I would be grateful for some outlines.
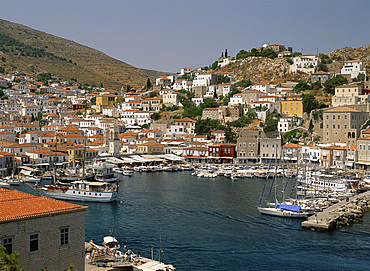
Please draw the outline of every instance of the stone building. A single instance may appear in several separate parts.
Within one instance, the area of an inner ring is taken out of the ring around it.
[[[84,259],[85,253],[84,249],[85,233],[85,217],[84,212],[87,207],[77,205],[41,196],[35,196],[15,190],[8,190],[0,187],[1,210],[0,215],[0,235],[1,245],[5,247],[8,253],[20,253],[19,266],[25,270],[30,271],[38,271],[42,268],[46,270],[66,270],[70,265],[74,265],[77,270],[84,270]]]
[[[218,111],[219,117],[218,115],[218,119],[226,123],[226,122],[230,121],[231,122],[238,119],[242,116],[243,116],[243,105],[239,104],[235,104],[235,105],[224,106],[220,106]]]
[[[260,159],[261,163],[265,164],[269,164],[277,162],[279,162],[281,158],[282,149],[281,148],[282,139],[280,138],[261,138],[259,143],[260,147],[259,146],[260,152]]]
[[[322,84],[329,79],[330,79],[330,74],[326,72],[322,71],[320,71],[313,73],[311,76],[311,83],[320,82]]]
[[[105,147],[109,148],[108,149],[108,153],[113,156],[118,157],[119,155],[119,127],[116,125],[112,125],[108,127],[107,126],[104,132],[104,141]]]
[[[202,119],[218,119],[219,117],[219,112],[218,114],[219,109],[217,108],[205,108],[203,111],[202,115]]]
[[[244,164],[250,163],[254,164],[259,162],[259,156],[258,158],[259,150],[259,138],[255,137],[242,136],[237,139],[237,157],[236,159],[237,163]]]
[[[367,120],[369,116],[369,112],[362,112],[358,110],[348,107],[337,107],[326,110],[323,113],[323,143],[345,143],[348,145],[356,145],[356,141],[360,134],[361,127]]]
[[[161,98],[147,98],[142,100],[142,107],[144,111],[153,111],[158,112],[162,109],[163,99]]]

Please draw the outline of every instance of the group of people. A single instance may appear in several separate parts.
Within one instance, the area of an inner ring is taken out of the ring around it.
[[[126,245],[125,244],[123,248],[124,252],[119,251],[117,247],[107,248],[109,249],[106,248],[104,252],[100,250],[98,246],[94,243],[94,239],[92,238],[89,242],[89,243],[92,247],[90,255],[86,256],[89,257],[94,258],[94,256],[105,254],[112,256],[114,261],[115,260],[120,258],[124,258],[124,259],[129,262],[138,263],[140,260],[140,251],[139,249],[137,254],[133,253],[133,251],[129,249],[128,250]]]

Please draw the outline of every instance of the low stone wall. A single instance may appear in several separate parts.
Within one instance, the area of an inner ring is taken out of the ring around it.
[[[336,220],[336,229],[340,228],[344,226],[349,226],[349,225],[362,222],[362,217],[364,216],[364,212],[369,211],[370,209],[370,196],[366,196],[363,198],[358,198],[354,200],[352,200],[345,205],[341,207],[338,209],[339,215]]]

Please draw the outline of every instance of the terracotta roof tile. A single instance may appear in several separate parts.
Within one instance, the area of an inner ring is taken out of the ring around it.
[[[26,193],[15,190],[11,190],[0,188],[0,202],[1,206],[0,219],[0,223],[24,219],[28,218],[32,218],[55,214],[60,214],[65,212],[84,211],[87,207],[77,205],[70,203],[49,198],[42,196],[37,197]]]

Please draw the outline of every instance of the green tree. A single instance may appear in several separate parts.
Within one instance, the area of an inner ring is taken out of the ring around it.
[[[348,84],[348,80],[344,77],[340,75],[338,75],[334,77],[325,81],[323,84],[324,86],[324,91],[328,93],[335,94],[335,87],[338,86]]]
[[[311,89],[314,90],[320,90],[322,87],[322,85],[320,81],[317,81],[311,84]]]
[[[201,103],[200,107],[203,111],[204,108],[215,108],[219,107],[219,105],[214,99],[210,98],[206,98],[205,100],[204,98],[202,105]]]
[[[226,143],[236,143],[237,139],[237,136],[235,132],[234,133],[232,129],[229,124],[228,122],[225,131],[224,129],[225,133],[225,139]]]
[[[243,49],[239,51],[236,56],[236,59],[241,59],[246,58],[250,56],[249,52],[248,52]]]
[[[23,271],[23,269],[19,269],[18,260],[20,255],[16,253],[10,254],[8,254],[5,248],[6,247],[0,246],[0,270],[9,271],[16,271],[20,270]]]
[[[239,118],[239,119],[232,122],[230,122],[230,126],[237,127],[244,127],[248,124],[252,123],[253,120],[254,119],[246,116],[243,116]]]
[[[316,121],[322,120],[323,118],[323,110],[321,109],[316,109],[312,111],[312,118]]]
[[[365,77],[366,77],[364,73],[359,73],[357,77],[352,79],[353,82],[360,82],[365,81]]]
[[[152,114],[151,117],[153,120],[159,120],[161,116],[160,113],[156,112]]]
[[[217,84],[228,83],[230,82],[230,78],[227,76],[221,75],[217,75]]]
[[[329,70],[326,64],[322,63],[320,63],[318,67],[318,71],[321,71],[328,72]]]
[[[4,68],[0,66],[0,73],[5,73],[5,69]]]
[[[190,100],[195,97],[195,94],[193,92],[184,90],[184,89],[177,91],[183,94],[186,94],[187,98]]]
[[[218,60],[217,60],[214,62],[213,63],[211,67],[214,71],[215,70],[218,68]]]
[[[41,121],[43,119],[43,115],[42,112],[38,112],[36,119],[37,121]]]
[[[198,119],[195,125],[195,130],[193,131],[197,134],[202,135],[210,134],[208,133],[212,130],[225,130],[225,126],[221,125],[219,120],[209,119]]]
[[[146,88],[147,90],[151,89],[152,85],[152,84],[149,78],[148,77],[146,84]]]
[[[238,85],[240,86],[238,87],[246,88],[252,85],[251,81],[250,79],[246,80],[247,79],[241,79],[243,80],[239,81]]]
[[[158,94],[157,92],[153,91],[149,93],[149,97],[152,98],[156,97]]]
[[[261,55],[262,57],[275,58],[278,56],[278,53],[273,50],[274,49],[269,48],[267,49],[261,50]]]
[[[320,60],[320,62],[324,64],[328,64],[332,63],[332,61],[328,55],[323,54],[319,54]]]
[[[96,105],[96,97],[92,97],[90,100],[91,105]]]
[[[288,131],[284,136],[285,141],[287,142],[291,142],[291,141],[299,131],[299,129],[293,129],[295,130]]]
[[[293,64],[293,60],[291,58],[287,58],[286,60],[291,66]]]
[[[37,79],[38,81],[42,81],[42,82],[46,83],[47,81],[52,79],[52,77],[51,73],[40,73],[39,75],[38,73]]]
[[[310,89],[310,87],[307,82],[303,80],[299,80],[297,85],[293,88],[293,90],[298,92],[305,91]]]
[[[303,111],[309,114],[312,110],[318,108],[319,102],[318,102],[313,94],[303,94],[301,95],[302,99],[303,107]]]
[[[265,133],[278,130],[277,129],[278,121],[279,121],[278,118],[275,117],[271,114],[267,116],[265,122],[263,126],[263,129]]]
[[[309,133],[313,134],[312,133],[314,128],[313,121],[311,118],[310,121],[308,129]]]

